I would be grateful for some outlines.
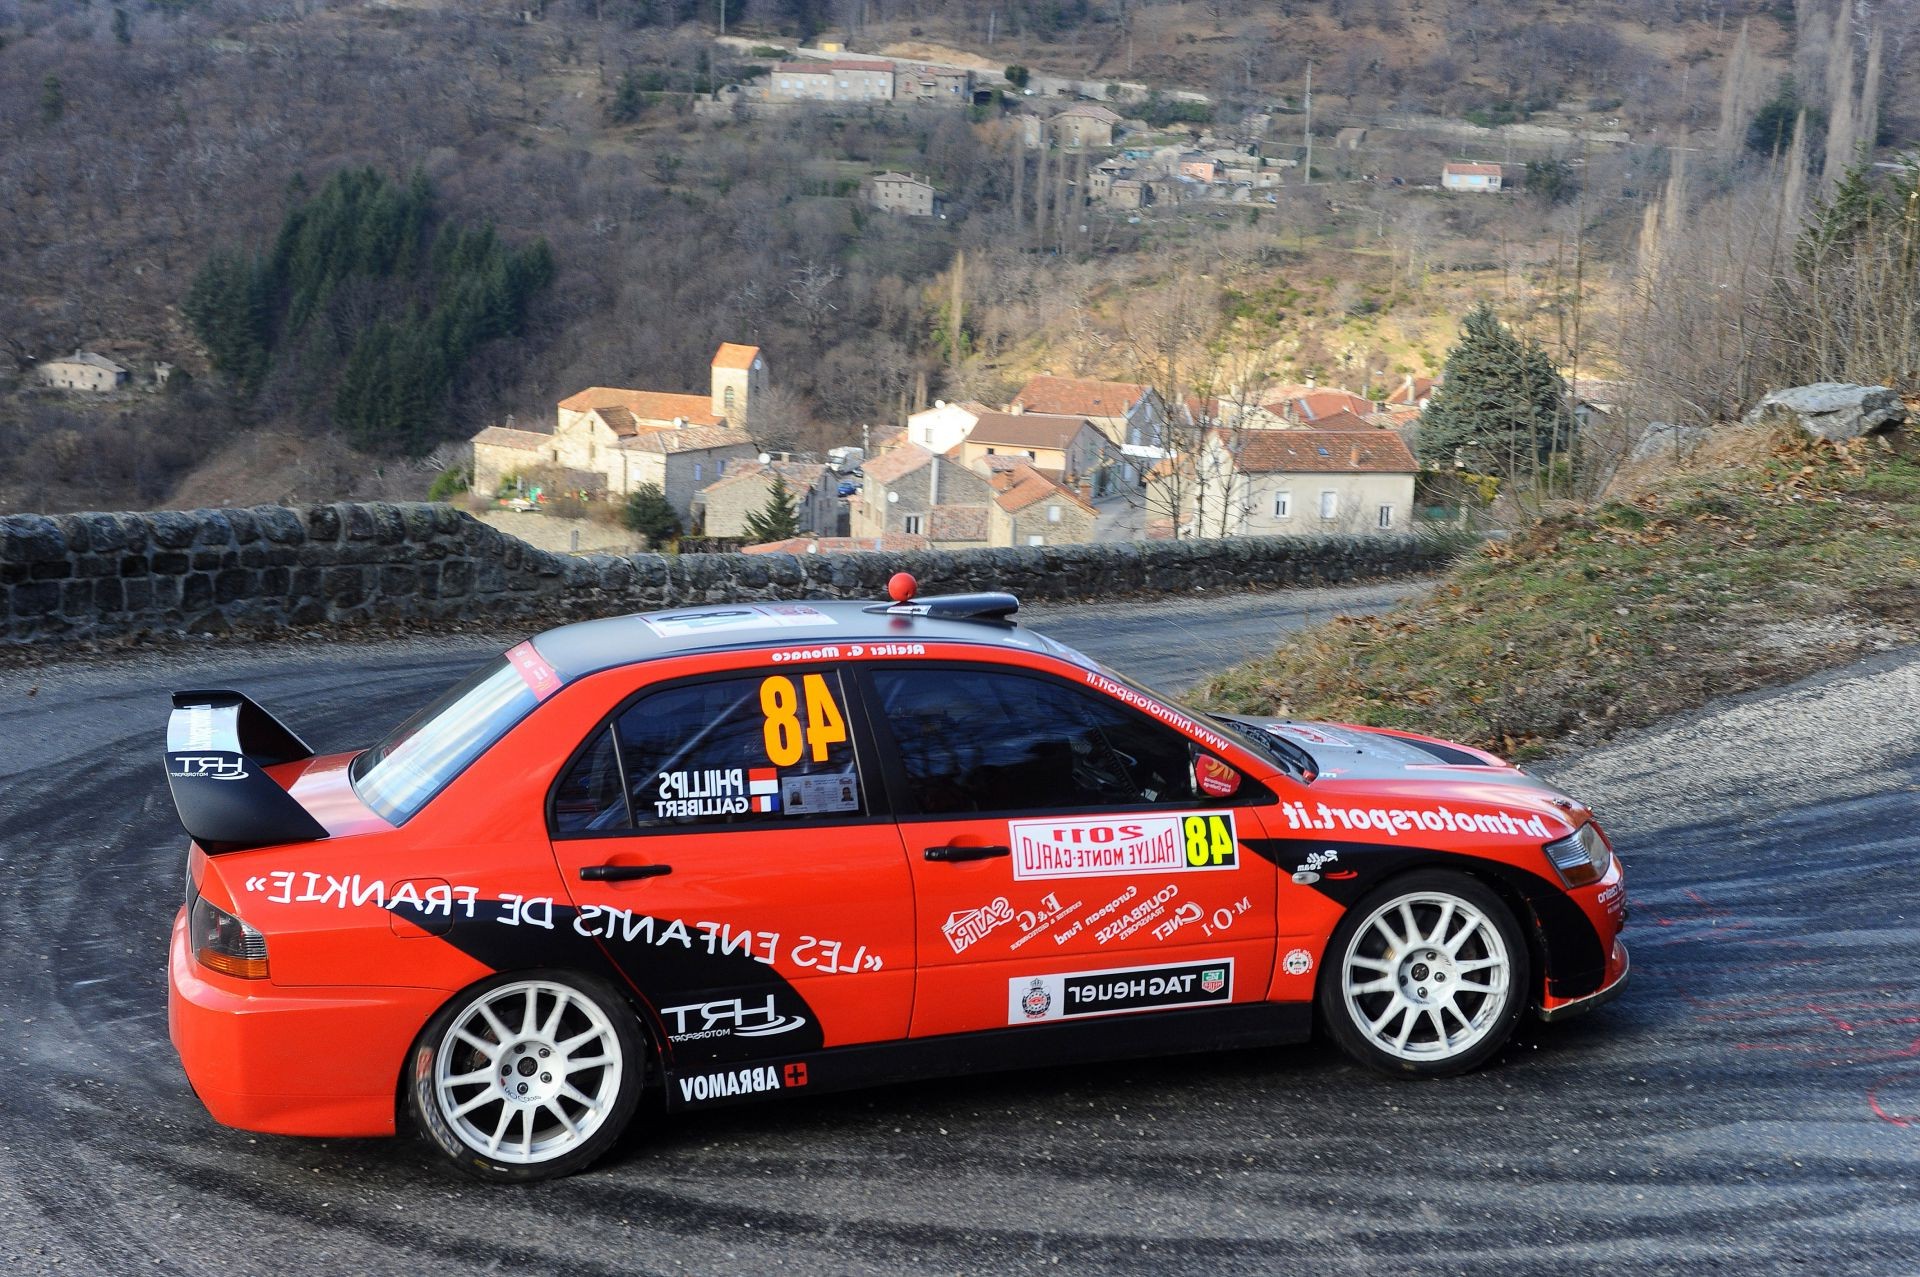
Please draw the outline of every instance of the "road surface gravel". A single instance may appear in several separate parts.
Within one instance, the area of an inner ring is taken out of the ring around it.
[[[231,684],[250,692],[327,750],[365,742],[511,636],[359,644],[210,647],[0,672],[0,775],[0,1270],[23,1273],[790,1273],[1730,1273],[1915,1274],[1920,1268],[1920,905],[1912,863],[1920,849],[1920,650],[1907,650],[1737,702],[1541,770],[1598,807],[1628,864],[1635,977],[1624,998],[1580,1021],[1528,1029],[1492,1068],[1444,1083],[1398,1083],[1352,1066],[1324,1045],[942,1081],[677,1119],[628,1141],[594,1172],[553,1184],[507,1189],[457,1180],[418,1141],[312,1141],[250,1135],[214,1126],[191,1095],[166,1038],[163,973],[167,927],[181,897],[182,845],[158,765],[170,687]],[[1029,611],[1030,622],[1154,683],[1185,684],[1270,640],[1312,593],[1321,613],[1390,603],[1373,588]]]

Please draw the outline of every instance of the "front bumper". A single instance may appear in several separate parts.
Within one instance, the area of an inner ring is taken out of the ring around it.
[[[1623,992],[1630,973],[1630,959],[1625,941],[1615,938],[1610,954],[1605,977],[1600,988],[1589,994],[1569,999],[1546,998],[1538,1012],[1540,1020],[1551,1023],[1577,1017],[1616,998]]]
[[[215,1119],[225,1125],[266,1133],[334,1137],[389,1135],[395,1132],[397,1092],[405,1051],[446,996],[437,990],[412,988],[280,988],[268,982],[233,979],[204,969],[188,950],[185,909],[175,918],[169,954],[169,1033],[193,1089]]]

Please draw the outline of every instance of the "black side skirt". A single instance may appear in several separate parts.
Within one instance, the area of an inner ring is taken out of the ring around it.
[[[704,1109],[790,1095],[846,1090],[917,1080],[1124,1059],[1232,1050],[1305,1041],[1312,1035],[1311,1002],[1241,1004],[1139,1015],[1111,1016],[1077,1023],[1027,1026],[803,1052],[728,1066],[675,1070],[669,1063],[665,1085],[669,1109]]]

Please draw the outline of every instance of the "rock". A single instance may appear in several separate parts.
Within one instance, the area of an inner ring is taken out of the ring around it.
[[[1648,424],[1634,445],[1629,460],[1637,463],[1664,457],[1685,456],[1693,452],[1707,437],[1708,431],[1703,427],[1678,423],[1656,421]]]
[[[1747,425],[1794,424],[1812,436],[1836,443],[1893,428],[1906,421],[1906,411],[1898,396],[1889,387],[1823,382],[1768,393],[1743,419]]]

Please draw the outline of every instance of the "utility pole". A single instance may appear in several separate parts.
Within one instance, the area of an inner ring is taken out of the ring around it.
[[[724,37],[726,33],[726,0],[716,0],[718,18],[719,36]]]
[[[1313,133],[1312,126],[1312,89],[1313,63],[1309,61],[1306,76],[1306,85],[1304,97],[1305,121],[1305,165],[1303,173],[1303,184],[1310,184],[1312,172]]]

